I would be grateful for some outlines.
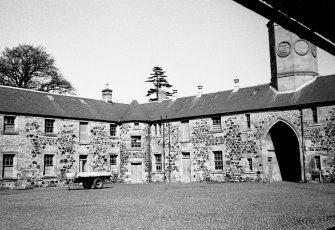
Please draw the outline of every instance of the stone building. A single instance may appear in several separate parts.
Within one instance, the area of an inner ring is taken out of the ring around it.
[[[63,179],[64,172],[97,171],[112,171],[120,181],[130,183],[157,182],[169,181],[182,182],[211,180],[218,181],[253,180],[258,179],[266,181],[292,181],[296,182],[316,179],[321,172],[325,175],[334,175],[335,135],[335,75],[319,77],[317,67],[317,53],[314,45],[273,23],[269,23],[271,70],[271,83],[243,88],[238,87],[238,79],[233,90],[202,94],[200,86],[196,96],[160,100],[156,102],[140,104],[135,100],[130,104],[115,103],[112,99],[112,90],[107,87],[102,92],[103,100],[98,100],[53,94],[2,86],[0,88],[0,180],[33,180],[58,181]]]

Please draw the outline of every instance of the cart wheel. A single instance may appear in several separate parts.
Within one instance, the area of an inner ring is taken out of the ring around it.
[[[93,182],[93,184],[94,188],[98,189],[102,189],[103,185],[103,180],[100,178],[96,178]]]
[[[84,189],[90,189],[92,186],[92,181],[84,181],[83,184]]]

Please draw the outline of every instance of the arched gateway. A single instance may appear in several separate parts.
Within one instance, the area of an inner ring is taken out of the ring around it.
[[[300,149],[299,141],[296,133],[294,129],[284,121],[278,121],[270,128],[265,137],[263,143],[263,170],[264,178],[270,181],[288,181],[297,182],[302,181],[302,169]]]

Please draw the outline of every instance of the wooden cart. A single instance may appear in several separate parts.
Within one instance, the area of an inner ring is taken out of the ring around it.
[[[110,172],[78,172],[76,173],[66,173],[66,178],[68,186],[68,190],[70,190],[70,186],[74,184],[75,183],[82,183],[84,189],[91,189],[93,184],[93,188],[99,189],[103,188],[103,185],[105,180],[109,180],[112,176]]]

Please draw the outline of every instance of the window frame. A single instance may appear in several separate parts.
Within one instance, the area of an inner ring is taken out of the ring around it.
[[[154,154],[155,158],[155,168],[156,172],[162,172],[162,154]]]
[[[46,135],[50,135],[55,134],[55,120],[53,119],[45,119],[44,124],[44,132]],[[51,124],[53,125],[50,125]]]
[[[82,144],[88,144],[89,142],[89,122],[86,122],[82,121],[84,122],[79,122],[79,143]],[[86,138],[87,139],[83,138],[83,133],[84,133],[82,129],[83,126],[86,126],[86,131],[85,136],[86,134]]]
[[[13,154],[4,154],[3,157],[3,167],[14,167],[14,159],[15,155]],[[6,157],[8,157],[12,160],[6,160]],[[10,163],[11,164],[6,164],[6,163]]]
[[[3,133],[16,133],[16,129],[15,125],[16,121],[16,116],[4,116],[3,131]],[[6,122],[10,119],[12,119],[13,122],[12,123]],[[13,127],[9,129],[9,131],[7,127]]]
[[[141,136],[139,135],[132,135],[131,138],[131,148],[140,148],[142,147],[142,143]]]
[[[110,154],[110,165],[115,166],[117,165],[117,156],[119,155],[114,154]]]
[[[221,117],[214,117],[210,118],[212,119],[212,131],[214,132],[218,132],[222,131],[222,126]]]
[[[248,169],[251,173],[253,170],[253,159],[251,158],[247,158],[248,164]]]
[[[246,113],[248,114],[245,114],[246,118],[246,125],[248,129],[251,129],[251,117],[250,113]]]
[[[183,120],[185,121],[181,121],[181,138],[180,142],[182,142],[186,143],[191,141],[190,132],[190,124],[189,120]],[[185,135],[187,134],[183,132],[187,132],[188,135]]]
[[[314,156],[315,164],[315,169],[318,170],[322,170],[321,160],[321,156],[317,155],[318,156]]]
[[[317,107],[313,107],[311,108],[312,112],[312,118],[314,123],[318,123],[319,118],[318,120],[318,114]]]
[[[213,151],[214,159],[214,170],[217,171],[223,171],[223,155],[222,151]],[[221,157],[218,157],[219,156]]]
[[[116,137],[116,133],[117,125],[115,124],[110,124],[110,128],[109,126],[110,130],[110,132],[109,133],[111,137]]]
[[[50,154],[45,154],[44,157],[44,166],[54,166],[54,155]]]

